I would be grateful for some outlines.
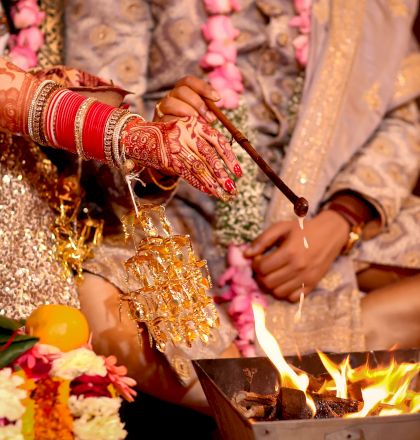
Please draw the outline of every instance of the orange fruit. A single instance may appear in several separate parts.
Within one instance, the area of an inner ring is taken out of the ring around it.
[[[55,346],[64,352],[80,347],[88,341],[89,337],[89,328],[87,320],[81,311],[73,307],[62,305],[49,304],[51,305],[43,305],[34,310],[26,320],[26,332],[30,335],[38,337],[41,343]]]

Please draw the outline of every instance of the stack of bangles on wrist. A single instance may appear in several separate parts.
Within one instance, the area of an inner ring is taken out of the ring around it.
[[[144,121],[142,117],[127,110],[104,104],[92,98],[86,98],[79,94],[64,88],[52,81],[47,80],[40,83],[34,94],[28,113],[28,133],[32,140],[41,145],[61,148],[77,154],[84,160],[91,159],[107,163],[111,167],[124,168],[126,162],[125,153],[121,145],[121,133],[128,122],[135,118]]]

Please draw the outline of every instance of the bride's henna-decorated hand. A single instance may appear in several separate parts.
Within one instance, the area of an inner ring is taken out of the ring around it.
[[[122,135],[121,142],[127,156],[139,162],[142,166],[154,168],[168,174],[175,174],[180,176],[193,186],[200,190],[214,195],[222,199],[236,192],[235,184],[225,169],[225,165],[232,173],[238,177],[242,175],[241,169],[228,141],[224,136],[205,122],[203,118],[190,116],[167,122],[146,122],[136,119],[127,124]]]
[[[39,83],[39,81],[31,75],[26,73],[22,70],[4,58],[0,56],[0,128],[8,131],[12,133],[23,133],[27,134],[27,121],[29,109],[33,95]]]

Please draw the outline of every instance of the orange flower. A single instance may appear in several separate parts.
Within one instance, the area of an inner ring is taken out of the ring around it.
[[[35,440],[74,440],[72,428],[73,420],[69,409],[66,403],[61,401],[59,397],[59,388],[63,381],[50,378],[43,378],[38,381],[37,386],[33,393],[33,399],[35,403],[35,414],[34,416],[35,424],[34,428]]]
[[[117,358],[111,355],[110,357],[104,358],[105,364],[108,374],[109,379],[116,389],[126,400],[130,402],[134,401],[133,397],[137,395],[137,392],[130,387],[134,387],[137,384],[135,380],[131,378],[126,376],[127,372],[127,368],[124,366],[116,366]]]

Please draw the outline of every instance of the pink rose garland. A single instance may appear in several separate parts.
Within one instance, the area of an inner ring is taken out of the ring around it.
[[[303,68],[307,65],[309,52],[309,37],[311,25],[311,10],[312,0],[294,0],[294,4],[297,15],[290,20],[289,25],[292,27],[298,28],[300,35],[294,39],[293,44],[295,51],[295,55],[296,59]]]
[[[262,293],[253,277],[252,264],[252,260],[245,258],[243,253],[247,245],[230,245],[228,249],[227,258],[228,268],[219,279],[219,285],[225,288],[224,292],[219,296],[215,297],[215,301],[219,303],[226,302],[230,302],[228,309],[228,313],[238,333],[235,343],[242,355],[246,357],[251,357],[256,356],[255,345],[255,337],[254,318],[252,308],[252,302],[260,304],[265,308],[268,304],[266,295]]]
[[[241,9],[237,0],[204,0],[204,4],[209,16],[208,20],[202,27],[203,36],[208,43],[207,51],[200,61],[200,66],[208,72],[208,77],[211,84],[219,94],[222,99],[216,104],[223,108],[230,109],[234,109],[238,107],[239,103],[239,97],[243,90],[242,77],[241,73],[235,64],[237,59],[237,50],[235,40],[239,34],[239,30],[233,27],[231,19],[228,14]]]
[[[9,56],[14,63],[23,69],[27,70],[37,65],[37,54],[44,42],[44,37],[42,32],[39,28],[45,17],[45,13],[41,11],[36,0],[20,0],[11,7],[11,17],[16,28],[20,30],[17,35],[11,35],[8,42],[9,52]]]

